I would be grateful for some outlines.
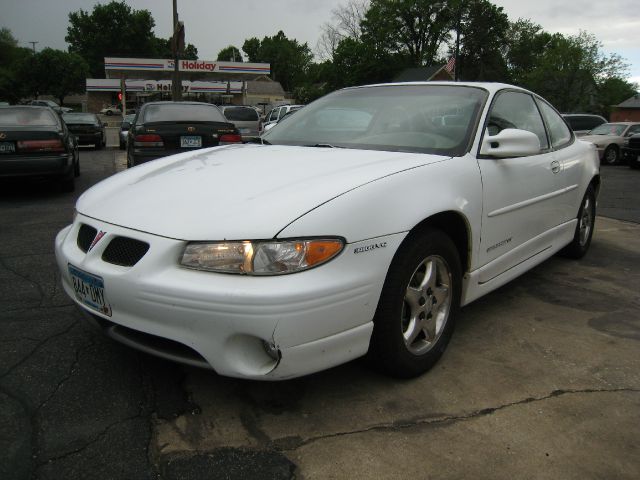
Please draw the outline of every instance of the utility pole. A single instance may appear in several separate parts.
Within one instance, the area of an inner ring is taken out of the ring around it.
[[[174,60],[174,69],[172,83],[172,101],[180,101],[182,97],[182,88],[179,67],[179,57],[184,44],[184,25],[178,20],[177,5],[177,0],[173,0],[173,32],[172,45]]]
[[[36,49],[35,45],[39,43],[39,41],[28,41],[30,42],[26,42],[32,44],[33,51],[34,55],[36,53]]]

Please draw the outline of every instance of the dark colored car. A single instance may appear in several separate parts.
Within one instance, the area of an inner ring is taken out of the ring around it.
[[[51,100],[33,100],[29,102],[29,105],[40,106],[46,106],[53,109],[56,113],[61,114],[70,112],[73,109],[66,107],[62,107],[55,102]]]
[[[94,145],[95,149],[100,149],[104,147],[106,142],[105,126],[96,114],[88,113],[64,113],[62,117],[68,128],[76,137],[79,145]]]
[[[562,114],[565,120],[574,132],[575,135],[579,137],[585,135],[593,129],[600,125],[606,123],[606,119],[601,116],[592,114]]]
[[[131,167],[155,159],[191,150],[235,143],[241,143],[242,139],[236,127],[226,119],[215,105],[196,102],[150,102],[142,106],[137,115],[127,137],[127,166]]]
[[[128,133],[130,129],[131,125],[135,118],[135,113],[125,115],[122,121],[119,133],[119,147],[121,150],[125,150],[126,146]]]
[[[623,158],[625,158],[627,162],[630,167],[636,169],[640,169],[640,134],[634,134],[627,139],[621,149]]]
[[[61,117],[48,107],[34,106],[10,106],[0,108],[0,177],[50,177],[60,182],[64,191],[74,190],[74,178],[80,174],[79,161],[76,138],[69,130]]]

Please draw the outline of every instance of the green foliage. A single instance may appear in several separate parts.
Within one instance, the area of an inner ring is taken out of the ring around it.
[[[368,46],[392,55],[400,55],[408,58],[410,66],[420,66],[432,64],[437,56],[438,50],[449,37],[456,15],[458,0],[443,2],[435,0],[372,0],[362,23],[362,39]]]
[[[82,92],[85,88],[85,80],[88,74],[88,66],[84,59],[77,54],[46,48],[35,55],[32,69],[31,69],[33,81],[31,85],[39,94],[46,93],[55,96],[58,100],[60,105],[63,103],[63,99],[67,94]]]
[[[234,46],[230,45],[220,50],[217,56],[217,61],[224,61],[243,62],[243,58],[238,48]]]
[[[473,81],[504,81],[507,76],[507,66],[501,51],[506,42],[507,33],[509,29],[509,20],[502,7],[498,7],[486,0],[468,0],[460,12],[460,33],[462,38],[458,66],[459,79]]]
[[[256,38],[247,39],[244,43],[242,48],[249,58],[249,62],[259,62],[270,63],[272,79],[279,81],[286,91],[291,91],[298,85],[304,83],[308,68],[311,63],[313,56],[307,44],[300,44],[297,40],[287,38],[283,31],[279,31],[275,36],[269,37],[265,36],[261,41]]]
[[[610,77],[601,82],[598,86],[597,98],[599,103],[594,111],[608,118],[611,112],[611,107],[619,104],[637,94],[639,89],[637,84],[633,84],[617,77]]]
[[[28,94],[28,88],[24,80],[28,79],[30,75],[25,66],[29,61],[33,55],[31,49],[19,47],[18,42],[13,36],[10,30],[3,27],[0,31],[0,100],[15,103],[22,97]]]
[[[169,40],[157,38],[153,33],[155,22],[149,10],[137,10],[133,9],[123,1],[112,1],[106,4],[97,4],[90,13],[82,9],[69,14],[69,25],[65,39],[69,44],[69,52],[78,54],[84,58],[89,66],[91,76],[99,78],[104,76],[104,57],[114,56],[119,57],[148,57],[173,58]],[[185,48],[185,53],[181,58],[197,59],[197,49],[189,43]]]

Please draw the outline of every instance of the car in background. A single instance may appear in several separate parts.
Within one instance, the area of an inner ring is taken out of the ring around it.
[[[55,102],[51,100],[33,100],[29,102],[28,101],[28,105],[49,107],[59,114],[67,113],[72,111],[72,109],[68,107],[62,107]]]
[[[573,131],[576,136],[579,137],[586,135],[592,130],[598,126],[607,122],[605,118],[599,115],[591,114],[561,114]]]
[[[243,142],[255,141],[259,138],[262,132],[262,123],[259,114],[255,108],[250,106],[224,105],[219,107],[226,119],[235,125],[242,137]]]
[[[236,143],[242,143],[242,138],[235,126],[227,120],[216,105],[198,102],[182,102],[162,101],[145,103],[140,109],[135,120],[135,124],[131,126],[127,140],[127,166],[131,167],[155,159],[192,150]]]
[[[621,149],[622,155],[625,159],[630,167],[634,169],[640,169],[640,133],[632,135],[626,139]]]
[[[115,105],[111,105],[101,109],[99,113],[109,116],[111,116],[115,114],[119,115],[123,113],[119,106]]]
[[[62,117],[68,128],[77,138],[78,145],[93,145],[95,149],[102,149],[106,144],[106,139],[105,126],[96,114],[88,113],[73,113],[64,113]]]
[[[614,165],[618,164],[621,158],[621,150],[626,139],[632,135],[640,132],[640,122],[617,122],[613,123],[605,123],[595,128],[587,135],[579,139],[593,143],[596,147],[600,158],[603,163],[609,165]]]
[[[264,127],[265,131],[269,129],[265,128],[269,125],[274,125],[289,112],[292,111],[301,109],[304,105],[282,105],[273,108],[269,113],[265,120]]]
[[[128,133],[131,126],[135,118],[135,113],[131,113],[133,114],[128,114],[124,117],[120,127],[119,134],[119,146],[120,150],[125,150],[127,141]]]
[[[298,111],[301,109],[291,109],[283,115],[281,115],[277,121],[273,122],[271,122],[264,127],[263,132],[264,133],[268,132],[270,130],[277,125],[281,123],[285,120],[289,118]]]
[[[0,107],[0,177],[45,177],[56,180],[64,191],[72,191],[74,187],[74,180],[80,173],[80,168],[76,137],[69,130],[63,119],[49,107],[20,105],[18,106]]]
[[[403,378],[419,376],[437,363],[453,334],[459,309],[560,252],[573,259],[585,256],[592,239],[600,180],[598,160],[594,146],[577,140],[558,112],[542,98],[522,88],[496,83],[424,82],[347,88],[318,99],[261,137],[263,142],[187,152],[121,172],[87,190],[77,201],[75,219],[56,236],[55,251],[63,289],[88,318],[115,340],[165,358],[212,369],[220,375],[263,380],[283,380],[323,370],[365,355],[388,373]],[[440,125],[430,120],[449,111],[458,116],[453,125]],[[158,135],[160,123],[147,126]]]

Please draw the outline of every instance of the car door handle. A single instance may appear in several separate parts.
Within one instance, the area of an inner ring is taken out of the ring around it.
[[[552,161],[550,165],[551,167],[551,171],[555,174],[559,173],[560,169],[560,164],[559,162],[554,160],[555,161]]]

